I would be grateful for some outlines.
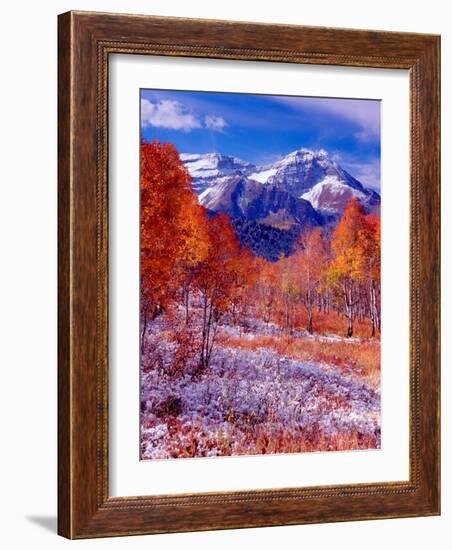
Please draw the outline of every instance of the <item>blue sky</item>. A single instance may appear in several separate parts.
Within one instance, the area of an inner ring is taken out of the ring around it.
[[[141,127],[143,139],[173,143],[181,153],[197,153],[218,152],[232,155],[259,165],[271,163],[292,151],[303,147],[327,150],[340,165],[365,184],[379,190],[380,186],[380,101],[360,99],[344,99],[185,91],[149,90],[142,89],[141,94]]]

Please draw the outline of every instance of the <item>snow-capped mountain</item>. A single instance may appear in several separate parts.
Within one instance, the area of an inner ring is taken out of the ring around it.
[[[377,210],[380,204],[379,193],[365,186],[336,163],[324,150],[314,151],[304,148],[290,153],[273,164],[260,167],[232,156],[215,153],[203,154],[181,154],[181,158],[190,174],[200,203],[211,212],[226,212],[231,218],[241,241],[250,246],[258,254],[273,260],[290,253],[300,234],[306,227],[313,227],[339,220],[351,198],[356,197],[369,212]],[[282,242],[279,250],[277,242]]]
[[[286,191],[298,196],[310,189],[326,177],[331,176],[335,176],[351,187],[361,189],[363,185],[345,171],[331,159],[325,150],[313,151],[304,147],[290,153],[277,162],[261,171],[255,172],[254,176],[264,183],[271,183],[283,186]]]
[[[375,191],[366,187],[334,161],[325,150],[314,151],[304,148],[290,153],[272,165],[259,167],[235,157],[216,153],[202,154],[182,154],[181,158],[193,179],[194,189],[198,193],[200,202],[209,209],[213,203],[220,205],[225,201],[219,196],[222,192],[229,193],[230,187],[224,177],[235,175],[244,177],[249,181],[244,183],[256,192],[256,181],[261,187],[273,186],[297,198],[309,201],[315,210],[328,215],[340,216],[353,195],[370,211],[380,205],[380,196]]]
[[[325,214],[337,215],[342,213],[352,198],[355,197],[366,207],[368,211],[372,211],[380,205],[380,196],[374,191],[363,187],[359,188],[348,185],[342,180],[336,176],[326,176],[326,177],[300,196],[310,202],[315,209]]]
[[[255,220],[275,226],[290,226],[294,224],[298,224],[314,226],[322,223],[322,218],[307,200],[295,197],[278,186],[270,184],[266,185],[245,176],[237,175],[221,177],[213,186],[206,189],[199,195],[199,202],[210,211],[216,212],[220,211],[228,213],[232,218],[241,218],[251,221]]]
[[[218,153],[209,153],[205,154],[181,154],[180,157],[192,177],[195,190],[198,194],[215,184],[218,179],[226,176],[235,174],[240,175],[247,175],[253,172],[256,168],[253,164],[239,159],[235,157]]]

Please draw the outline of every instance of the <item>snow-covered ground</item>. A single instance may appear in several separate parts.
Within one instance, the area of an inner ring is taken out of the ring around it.
[[[223,324],[221,328],[222,333],[232,336],[238,336],[252,340],[254,338],[258,336],[282,336],[286,334],[285,329],[272,322],[267,323],[258,319],[247,319],[243,327],[239,328],[231,324]],[[306,330],[293,330],[291,334],[293,337],[298,338],[322,342],[339,342],[347,344],[356,344],[363,341],[358,337],[346,337],[335,334],[324,334],[310,333]],[[374,340],[375,345],[380,343],[376,340]]]
[[[178,348],[177,344],[167,339],[163,321],[152,325],[147,336],[147,353],[142,365],[141,386],[142,418],[141,443],[141,455],[143,459],[212,456],[347,449],[376,448],[380,447],[380,392],[353,377],[344,375],[332,366],[314,362],[302,362],[284,356],[269,348],[258,348],[254,351],[233,347],[217,346],[209,370],[195,377],[189,369],[174,371]],[[262,333],[265,329],[272,330],[271,326],[263,324],[246,333],[248,339],[255,332]],[[221,327],[224,334],[232,334],[235,328]]]

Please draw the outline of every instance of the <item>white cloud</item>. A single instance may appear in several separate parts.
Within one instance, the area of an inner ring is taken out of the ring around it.
[[[227,125],[228,125],[226,121],[221,117],[220,116],[206,115],[204,118],[204,123],[206,128],[215,131],[222,132]]]
[[[202,120],[181,103],[173,100],[162,100],[153,102],[147,99],[141,99],[141,123],[142,127],[146,127],[151,126],[168,129],[189,132],[194,129],[205,128],[212,131],[223,132],[228,125],[225,119],[220,116],[210,115],[206,115]]]
[[[141,99],[141,123],[143,127],[152,126],[163,128],[188,132],[196,128],[201,128],[201,123],[197,116],[191,113],[179,102],[171,100],[162,100],[158,102],[153,102],[146,99]]]
[[[331,112],[348,119],[358,124],[362,128],[354,134],[355,138],[362,142],[366,142],[380,139],[380,102],[369,100],[337,100],[329,102],[326,108]]]
[[[304,112],[310,108],[320,112],[330,113],[351,121],[361,127],[353,136],[361,142],[375,141],[380,139],[380,101],[374,100],[332,99],[301,97],[282,97],[278,96],[274,100],[289,106],[295,110]]]

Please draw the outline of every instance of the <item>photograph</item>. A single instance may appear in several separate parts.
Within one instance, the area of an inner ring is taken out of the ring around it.
[[[380,304],[381,104],[380,100],[146,89],[140,89],[140,335],[140,459],[147,460],[337,451],[375,450],[381,447]]]
[[[306,547],[310,550],[387,550],[403,545],[409,550],[452,549],[452,414],[452,283],[452,100],[452,23],[450,3],[383,0],[374,5],[355,0],[298,4],[290,0],[259,2],[49,0],[2,3],[2,112],[1,289],[2,439],[2,547],[6,550],[121,550],[273,550]]]

